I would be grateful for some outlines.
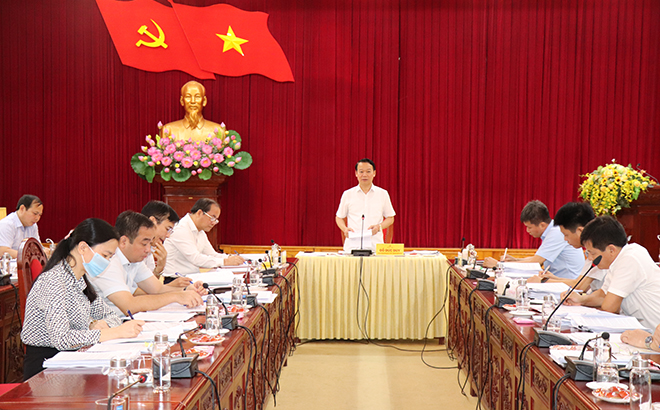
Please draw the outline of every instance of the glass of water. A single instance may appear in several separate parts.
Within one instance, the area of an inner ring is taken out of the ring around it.
[[[605,362],[598,365],[596,382],[618,383],[619,379],[618,367],[615,363],[609,362]]]

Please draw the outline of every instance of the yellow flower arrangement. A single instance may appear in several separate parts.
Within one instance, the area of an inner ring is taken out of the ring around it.
[[[583,175],[586,179],[579,187],[580,196],[591,204],[596,215],[603,215],[607,214],[614,215],[620,210],[625,207],[629,207],[632,201],[638,199],[640,193],[646,191],[651,182],[649,178],[644,176],[644,170],[640,172],[632,168],[630,164],[626,167],[616,163],[613,158],[612,163],[603,166],[599,166],[596,170],[589,174]]]

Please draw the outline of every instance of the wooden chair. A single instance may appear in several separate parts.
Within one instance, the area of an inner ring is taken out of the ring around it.
[[[392,243],[393,237],[394,225],[392,224],[387,228],[383,230],[384,239],[384,243]],[[343,245],[344,242],[346,238],[346,235],[341,230],[340,232],[342,240],[341,244]],[[347,218],[343,218],[345,224],[347,224]]]
[[[21,318],[24,318],[26,301],[28,295],[34,281],[41,272],[47,261],[45,252],[41,243],[34,238],[26,238],[20,245],[18,253],[17,268],[20,304]]]

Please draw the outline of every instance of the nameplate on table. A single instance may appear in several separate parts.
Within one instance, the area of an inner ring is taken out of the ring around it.
[[[385,243],[377,244],[376,251],[376,255],[404,255],[404,244]]]

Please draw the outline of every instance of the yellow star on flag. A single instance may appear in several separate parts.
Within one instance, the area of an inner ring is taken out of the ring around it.
[[[219,37],[224,41],[223,49],[223,53],[229,50],[234,49],[238,52],[243,56],[245,56],[241,48],[241,44],[248,42],[248,40],[236,37],[231,26],[229,25],[227,35],[215,34]]]

